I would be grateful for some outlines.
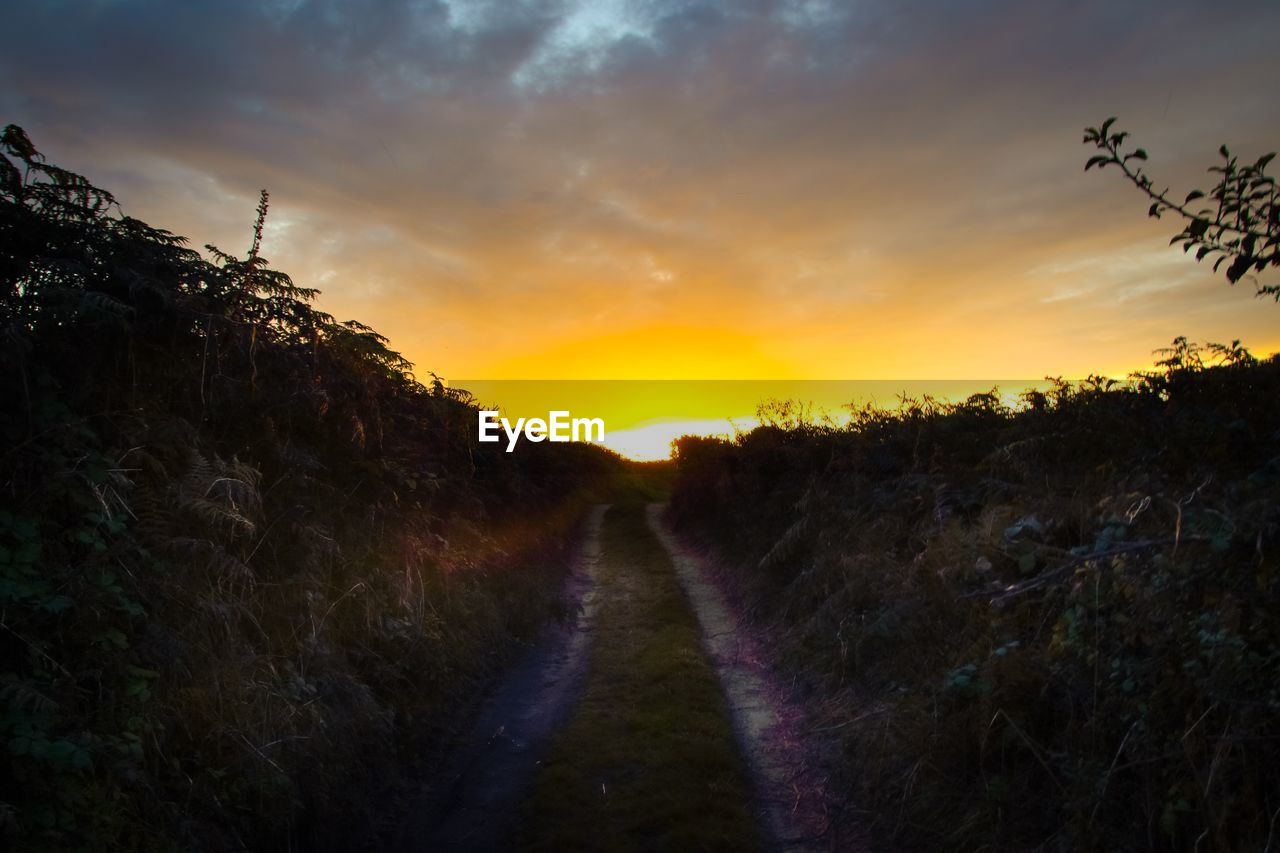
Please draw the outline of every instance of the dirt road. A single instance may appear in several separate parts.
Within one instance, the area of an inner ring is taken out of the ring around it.
[[[402,833],[403,850],[631,850],[680,849],[810,851],[866,849],[862,841],[833,832],[818,745],[803,739],[805,712],[779,682],[769,663],[766,643],[742,620],[708,559],[685,547],[664,523],[662,505],[629,505],[594,510],[566,593],[576,615],[554,631],[501,681]]]
[[[485,851],[506,849],[524,801],[554,735],[561,730],[572,713],[586,674],[588,650],[594,630],[597,595],[595,576],[600,556],[600,531],[608,505],[594,507],[584,528],[583,539],[566,584],[565,595],[569,616],[562,625],[548,627],[540,643],[521,658],[483,704],[469,733],[458,743],[405,824],[398,844],[401,851]]]

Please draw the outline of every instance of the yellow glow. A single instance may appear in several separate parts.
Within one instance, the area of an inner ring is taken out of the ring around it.
[[[737,432],[748,432],[760,423],[758,408],[769,401],[790,401],[799,405],[808,420],[842,425],[848,422],[850,406],[860,407],[868,403],[883,409],[895,410],[903,397],[954,402],[998,387],[1007,404],[1015,405],[1022,390],[1045,383],[1031,380],[900,381],[724,380],[562,380],[538,381],[516,380],[463,380],[453,386],[470,392],[483,409],[496,409],[513,425],[521,418],[549,418],[551,411],[562,411],[572,418],[601,418],[605,424],[605,438],[600,444],[635,460],[668,459],[672,440],[684,434],[732,436]]]
[[[1152,177],[1178,195],[1207,182],[1221,142],[1251,160],[1276,146],[1280,112],[1245,107],[1274,101],[1274,74],[1255,73],[1262,54],[1239,45],[1272,30],[1249,15],[1230,20],[1201,3],[1204,27],[1178,27],[1176,44],[1219,51],[1213,70],[1163,59],[1186,51],[1158,38],[1131,45],[1124,27],[1081,28],[1079,13],[1063,3],[1057,12],[1003,16],[981,44],[946,37],[938,9],[913,10],[885,31],[861,9],[838,27],[854,43],[889,36],[855,63],[824,48],[828,25],[792,23],[789,15],[726,14],[715,29],[659,27],[644,37],[591,29],[602,41],[574,57],[546,53],[545,40],[566,37],[546,16],[481,15],[502,39],[449,29],[465,46],[416,75],[416,40],[362,43],[375,61],[354,64],[334,94],[330,53],[293,38],[276,58],[300,84],[264,90],[245,74],[246,91],[215,99],[230,108],[216,135],[186,133],[182,113],[153,109],[152,121],[124,123],[104,137],[57,121],[39,129],[41,146],[106,179],[129,214],[228,250],[244,245],[261,185],[273,190],[263,249],[272,266],[321,291],[318,308],[377,328],[427,378],[787,379],[1044,377],[1127,373],[1179,334],[1197,342],[1241,339],[1258,354],[1280,348],[1279,307],[1168,244],[1182,223],[1148,218],[1146,199],[1112,170],[1084,172],[1083,125],[1121,109],[1123,128],[1150,148]],[[1097,73],[1117,84],[1102,90],[1025,50],[1024,32],[1107,40]],[[28,74],[31,103],[67,104],[69,77]],[[103,96],[79,99],[110,115],[112,92],[127,90],[96,65],[83,82]],[[1178,95],[1172,112],[1151,114],[1150,80]],[[425,13],[415,39],[455,15]],[[332,112],[328,107],[359,92],[362,109]],[[655,5],[581,2],[583,8]],[[519,42],[527,62],[506,55]]]
[[[722,379],[792,378],[804,375],[795,364],[765,352],[766,337],[747,330],[695,324],[664,323],[579,335],[571,332],[563,339],[540,345],[528,345],[511,354],[499,357],[481,374],[474,366],[467,372],[496,378],[533,379]]]
[[[660,420],[616,431],[607,431],[602,445],[630,459],[641,461],[664,460],[670,458],[673,440],[686,435],[715,436],[731,438],[736,430],[748,431],[758,425],[758,419],[750,417],[737,419]]]

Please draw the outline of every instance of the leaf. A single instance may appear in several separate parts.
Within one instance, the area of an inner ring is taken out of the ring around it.
[[[41,603],[40,608],[46,612],[54,614],[60,613],[72,607],[74,603],[72,599],[64,595],[56,595]]]
[[[1228,268],[1226,274],[1229,282],[1233,284],[1239,281],[1248,271],[1253,262],[1252,258],[1246,255],[1243,255],[1236,258]]]
[[[22,193],[22,179],[20,174],[6,156],[0,153],[0,190],[16,200]]]
[[[1096,155],[1088,159],[1085,168],[1086,172],[1094,166],[1104,166],[1113,159],[1105,155]]]
[[[28,163],[32,163],[42,159],[23,129],[17,125],[11,124],[6,126],[0,137],[0,144],[16,156]]]
[[[1203,198],[1205,194],[1199,190],[1194,190],[1186,196],[1184,203],[1185,204],[1200,198]]]
[[[116,629],[107,629],[97,635],[94,639],[94,644],[104,649],[114,647],[120,649],[126,649],[129,645],[128,640],[122,632]]]
[[[1167,837],[1172,838],[1176,835],[1177,827],[1177,818],[1172,803],[1166,803],[1163,808],[1159,822],[1160,829]]]

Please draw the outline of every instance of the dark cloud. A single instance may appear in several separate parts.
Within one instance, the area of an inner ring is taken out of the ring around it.
[[[504,2],[497,0],[206,2],[27,2],[14,3],[4,16],[12,37],[0,59],[0,119],[22,123],[53,158],[110,185],[134,214],[234,248],[242,241],[257,187],[268,186],[276,202],[270,246],[278,263],[325,290],[328,304],[384,327],[411,356],[431,367],[474,373],[531,346],[563,345],[604,322],[621,329],[688,320],[777,336],[780,316],[797,330],[794,360],[798,373],[840,373],[870,362],[864,338],[890,350],[927,352],[904,362],[949,370],[958,360],[937,347],[938,332],[989,373],[1020,359],[1034,373],[1125,366],[1173,334],[1273,335],[1252,302],[1190,266],[1178,277],[1149,248],[1164,227],[1142,220],[1144,206],[1110,179],[1081,175],[1080,127],[1117,113],[1153,152],[1152,167],[1179,186],[1196,180],[1221,141],[1255,154],[1275,148],[1280,122],[1273,103],[1280,76],[1272,39],[1280,12],[1274,4],[933,2]],[[1028,364],[1022,329],[1053,344]],[[1126,271],[1119,278],[1098,272],[1108,258]],[[1153,339],[1113,331],[1149,327]]]

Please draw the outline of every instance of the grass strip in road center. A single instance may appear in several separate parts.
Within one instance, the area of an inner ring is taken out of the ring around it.
[[[747,776],[737,754],[731,726],[716,674],[700,645],[698,628],[664,549],[647,528],[643,505],[618,505],[609,510],[604,521],[601,564],[597,576],[600,600],[587,683],[578,711],[554,745],[529,801],[520,845],[527,850],[565,851],[704,850],[747,851],[761,847],[751,812]]]

